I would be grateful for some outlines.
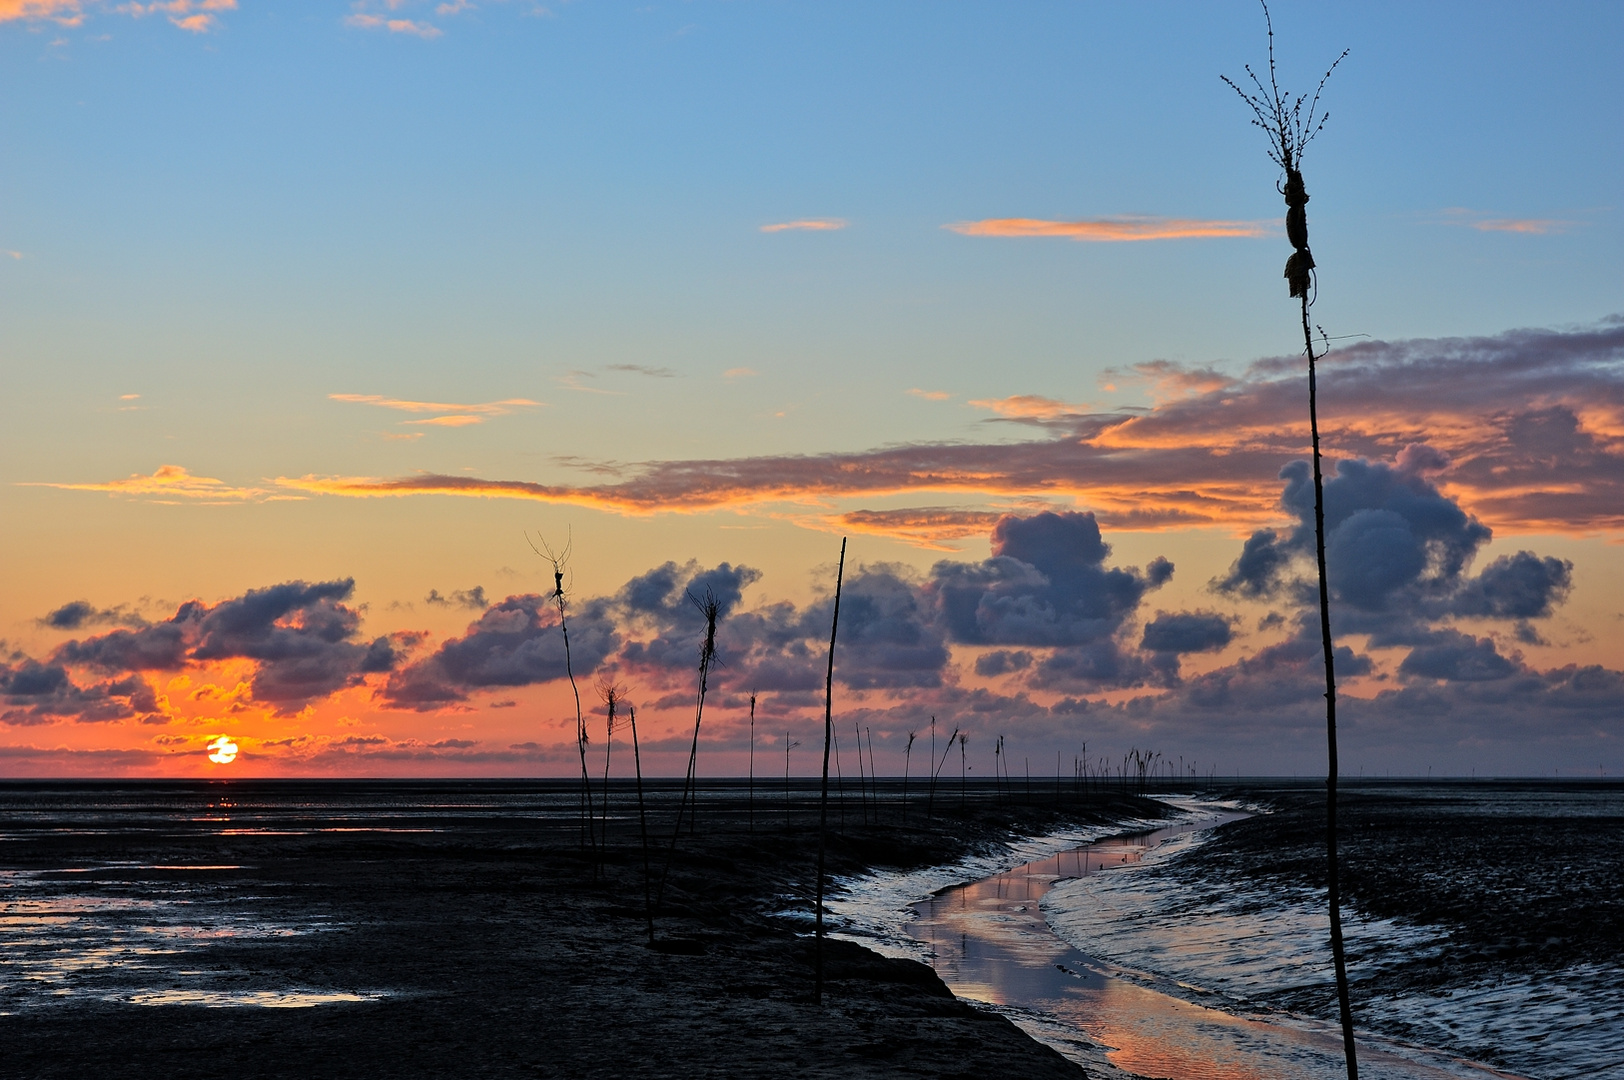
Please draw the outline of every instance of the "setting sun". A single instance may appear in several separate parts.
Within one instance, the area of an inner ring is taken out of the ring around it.
[[[222,735],[209,744],[207,748],[211,751],[209,755],[209,760],[217,764],[228,764],[233,762],[238,753],[238,745],[227,736]]]

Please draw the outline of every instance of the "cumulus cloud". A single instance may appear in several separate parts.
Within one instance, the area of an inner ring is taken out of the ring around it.
[[[126,605],[121,605],[108,609],[99,609],[85,600],[78,600],[61,605],[38,620],[39,624],[49,629],[73,631],[89,626],[104,625],[118,625],[134,627],[146,626],[146,620]]]
[[[367,675],[390,672],[418,638],[412,633],[399,633],[366,641],[359,639],[360,612],[344,603],[354,590],[352,578],[313,584],[295,581],[257,590],[212,605],[196,600],[186,602],[168,619],[65,642],[50,657],[56,667],[85,669],[117,676],[153,672],[177,672],[196,664],[242,659],[256,662],[250,687],[254,700],[288,712],[347,687],[359,685]],[[59,709],[54,715],[85,715]]]
[[[462,636],[443,642],[433,653],[393,673],[382,688],[383,699],[404,708],[431,709],[466,700],[471,692],[487,688],[525,686],[565,677],[565,648],[555,609],[546,597],[535,594],[510,596],[486,609]],[[605,661],[620,640],[603,600],[588,602],[569,615],[571,660],[584,674]]]
[[[87,722],[103,722],[127,719],[153,713],[158,707],[155,695],[145,681],[135,675],[85,684],[76,682],[62,663],[44,663],[27,657],[13,657],[9,662],[0,662],[0,702],[4,702],[4,710],[0,712],[0,722],[17,726],[48,723],[56,719],[70,717]]]
[[[442,596],[436,589],[431,589],[424,602],[432,606],[452,606],[477,609],[483,609],[490,605],[483,587],[476,585],[470,590],[455,590],[447,596]]]
[[[1526,551],[1498,557],[1473,576],[1469,571],[1474,558],[1493,532],[1441,491],[1431,477],[1449,467],[1448,458],[1425,446],[1412,445],[1390,463],[1355,459],[1339,462],[1325,486],[1326,553],[1334,624],[1339,633],[1368,633],[1373,646],[1408,646],[1413,650],[1399,666],[1399,675],[1478,680],[1510,675],[1517,666],[1497,654],[1493,641],[1435,628],[1439,622],[1456,616],[1515,621],[1520,639],[1537,639],[1528,621],[1548,617],[1571,589],[1571,562]],[[1307,463],[1297,460],[1280,471],[1284,486],[1280,505],[1298,522],[1287,535],[1268,528],[1252,533],[1228,573],[1213,583],[1218,592],[1260,599],[1292,599],[1305,607],[1315,602],[1310,584],[1314,539],[1312,483]]]

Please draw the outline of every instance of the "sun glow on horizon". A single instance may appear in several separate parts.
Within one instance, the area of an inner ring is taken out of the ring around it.
[[[208,744],[207,749],[211,751],[209,755],[209,760],[214,763],[223,765],[233,763],[239,751],[238,745],[227,736],[223,735]]]

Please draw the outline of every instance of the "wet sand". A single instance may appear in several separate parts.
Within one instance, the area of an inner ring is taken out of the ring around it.
[[[238,783],[232,784],[0,785],[6,949],[0,966],[0,1034],[8,1077],[126,1077],[795,1076],[1078,1077],[1083,1071],[998,1016],[958,1002],[929,968],[837,941],[827,944],[825,1004],[814,1006],[809,943],[773,912],[805,907],[816,859],[815,804],[803,784],[785,800],[782,786],[759,788],[753,814],[739,786],[711,786],[699,798],[696,833],[679,840],[656,933],[663,949],[647,947],[639,825],[630,788],[614,789],[607,842],[596,860],[582,847],[575,792],[568,785],[473,783]],[[927,823],[921,796],[903,825],[895,791],[883,789],[866,825],[854,790],[831,819],[830,874],[947,863],[1012,833],[1156,815],[1157,805],[1122,795],[1021,805],[973,789],[964,804],[942,792]],[[669,785],[651,796],[650,826],[660,844],[656,876],[671,838],[676,797]]]

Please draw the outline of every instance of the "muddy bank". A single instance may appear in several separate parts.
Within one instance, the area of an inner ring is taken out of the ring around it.
[[[1350,905],[1371,916],[1448,927],[1452,947],[1445,955],[1417,962],[1403,977],[1419,985],[1468,975],[1478,969],[1543,971],[1624,953],[1624,785],[1542,784],[1523,782],[1354,785],[1344,781],[1338,805],[1343,894]],[[1324,888],[1324,788],[1261,788],[1231,794],[1267,805],[1274,812],[1227,826],[1186,859],[1184,871],[1190,879],[1209,878],[1216,892],[1230,879]]]
[[[1081,1071],[1001,1018],[957,1002],[930,969],[839,942],[829,946],[825,1006],[813,1006],[808,945],[770,912],[805,903],[816,855],[815,807],[806,788],[758,792],[753,808],[738,786],[709,787],[700,797],[694,833],[679,840],[656,933],[667,951],[647,948],[639,825],[630,789],[614,789],[606,843],[584,850],[573,789],[556,784],[334,783],[0,785],[8,941],[0,1002],[7,1075],[80,1077],[101,1070],[121,1076],[894,1076],[1078,1076]],[[1156,804],[1122,796],[1039,804],[1008,803],[974,788],[963,802],[938,795],[931,821],[914,802],[905,825],[895,791],[884,791],[863,810],[849,790],[828,851],[831,874],[948,862],[1015,832],[1156,814]],[[676,798],[669,786],[650,796],[658,876],[671,839]],[[297,1009],[247,1005],[298,995],[361,998]]]

